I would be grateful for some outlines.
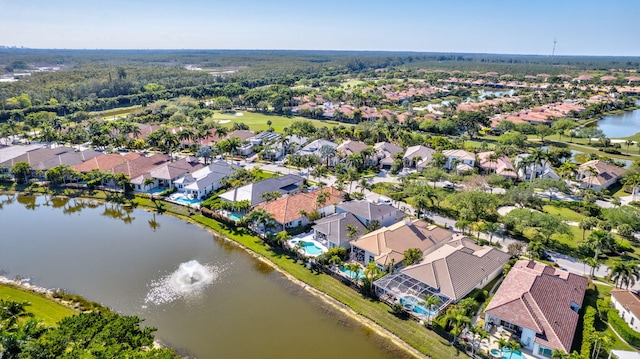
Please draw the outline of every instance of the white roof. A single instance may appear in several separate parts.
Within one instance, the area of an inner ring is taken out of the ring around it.
[[[623,359],[640,359],[640,353],[631,351],[615,350],[611,350],[610,353],[612,354],[612,358]]]

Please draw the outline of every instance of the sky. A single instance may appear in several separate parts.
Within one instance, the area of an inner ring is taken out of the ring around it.
[[[101,49],[269,49],[358,50],[521,54],[551,55],[554,47],[557,55],[640,56],[640,29],[637,25],[637,17],[640,12],[640,0],[443,0],[439,1],[423,0],[224,0],[0,0],[0,45],[36,48]]]

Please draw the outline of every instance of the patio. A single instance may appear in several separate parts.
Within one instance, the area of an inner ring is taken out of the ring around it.
[[[536,359],[529,350],[523,348],[519,349],[512,356],[510,351],[505,350],[501,350],[499,344],[501,340],[507,341],[517,341],[518,337],[512,332],[503,327],[497,326],[493,326],[489,332],[489,338],[483,339],[476,344],[476,351],[484,351],[491,358],[505,358],[518,359],[522,358],[531,359]],[[467,331],[462,336],[463,340],[468,343],[473,343],[473,334]]]

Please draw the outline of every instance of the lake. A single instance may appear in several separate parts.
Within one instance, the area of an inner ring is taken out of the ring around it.
[[[139,210],[125,209],[117,205],[44,197],[0,195],[0,274],[10,278],[19,277],[30,278],[32,284],[50,288],[60,288],[101,303],[120,313],[145,318],[145,325],[157,327],[156,337],[164,344],[173,347],[181,354],[199,358],[408,358],[407,354],[396,346],[288,280],[281,274],[233,244],[216,238],[204,229],[172,217]]]
[[[606,116],[597,122],[598,127],[601,129],[608,138],[621,138],[635,135],[636,133],[640,133],[640,108],[632,111],[626,111],[621,114]]]

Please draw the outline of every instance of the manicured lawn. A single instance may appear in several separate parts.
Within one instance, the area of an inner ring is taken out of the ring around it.
[[[333,127],[341,124],[335,121],[317,120],[311,120],[301,117],[294,116],[290,117],[243,111],[236,112],[243,114],[240,116],[232,114],[223,114],[217,111],[216,111],[212,118],[221,122],[230,121],[221,124],[224,126],[230,128],[232,127],[233,123],[243,123],[249,126],[250,130],[263,131],[268,129],[267,120],[272,122],[272,126],[276,132],[283,132],[283,128],[291,125],[294,121],[301,120],[311,121],[316,127],[320,127],[324,126],[329,127]]]
[[[345,88],[348,87],[352,87],[356,86],[365,82],[366,81],[355,79],[350,79],[340,85]]]
[[[27,311],[33,313],[37,319],[43,321],[46,325],[51,326],[55,325],[62,318],[76,314],[75,311],[45,297],[10,286],[0,284],[0,299],[9,300],[20,302],[28,302],[32,304],[26,307]]]
[[[543,211],[547,213],[561,217],[563,220],[575,222],[580,222],[585,216],[579,213],[567,208],[557,207],[550,205],[543,206]]]
[[[436,358],[443,358],[466,357],[448,344],[447,340],[426,329],[414,321],[400,319],[393,315],[389,307],[384,303],[366,298],[354,290],[349,288],[338,280],[330,276],[313,272],[291,259],[288,255],[267,246],[258,238],[252,235],[245,229],[240,228],[236,229],[230,228],[216,221],[200,215],[194,215],[192,219],[241,244],[258,254],[267,258],[292,276],[308,284],[351,308],[358,313],[371,320],[393,333],[413,347],[431,357]]]

